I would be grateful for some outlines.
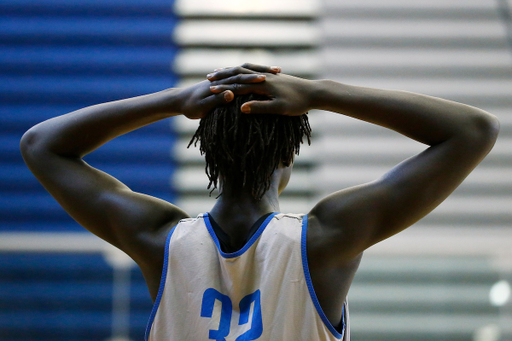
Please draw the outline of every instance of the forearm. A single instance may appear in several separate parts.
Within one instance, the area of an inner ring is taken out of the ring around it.
[[[73,157],[81,157],[97,148],[103,144],[116,137],[161,119],[176,115],[179,111],[178,89],[169,89],[156,93],[87,107],[74,112],[47,120],[31,128],[24,136],[22,140],[22,149],[37,149],[64,156]]]
[[[497,130],[498,122],[494,116],[474,107],[455,102],[429,96],[402,91],[376,89],[347,85],[327,80],[313,81],[312,102],[314,108],[336,112],[391,129],[418,141],[430,145],[434,145],[459,136],[493,135],[492,133]]]

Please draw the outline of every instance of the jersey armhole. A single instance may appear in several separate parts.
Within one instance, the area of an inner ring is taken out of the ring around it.
[[[145,341],[149,341],[149,336],[155,316],[157,312],[165,286],[167,275],[168,268],[169,248],[170,240],[172,235],[175,230],[177,225],[172,228],[167,237],[165,247],[164,260],[161,279],[157,296],[150,315],[149,320],[146,327],[145,336]]]
[[[309,269],[307,257],[307,215],[304,215],[302,219],[301,246],[301,253],[303,269],[305,278],[310,296],[317,311],[320,317],[324,324],[334,337],[341,340],[343,338],[346,327],[345,314],[345,304],[343,305],[342,318],[341,320],[343,325],[342,328],[342,333],[338,332],[335,328],[327,318],[321,307],[316,294],[314,290]]]

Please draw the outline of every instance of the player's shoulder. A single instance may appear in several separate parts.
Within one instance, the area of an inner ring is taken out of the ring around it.
[[[304,217],[307,214],[301,213],[276,213],[273,218],[279,221],[282,220],[286,220],[288,219],[302,221]]]
[[[266,226],[264,227],[266,236],[272,235],[272,239],[277,236],[285,236],[294,240],[300,240],[302,233],[307,225],[304,218],[306,214],[282,213],[277,213],[270,217],[271,219],[267,223],[263,222]]]
[[[310,213],[278,213],[273,217],[274,223],[280,225],[284,224],[289,225],[295,225],[300,227],[304,230],[314,230],[320,227],[318,220],[315,216]]]
[[[287,229],[297,230],[301,230],[305,227],[307,227],[306,220],[306,214],[297,213],[277,213],[272,216],[272,219],[268,223],[271,227],[274,226],[280,230]]]
[[[207,218],[207,213],[201,213],[194,217],[186,216],[188,217],[183,217],[177,221],[174,225],[176,227],[180,226],[181,227],[186,227],[188,226],[205,224],[206,216]]]

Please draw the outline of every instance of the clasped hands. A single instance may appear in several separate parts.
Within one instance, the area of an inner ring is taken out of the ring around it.
[[[291,116],[300,115],[312,109],[310,95],[313,81],[282,74],[280,68],[246,63],[241,66],[218,69],[207,75],[207,80],[180,90],[182,100],[181,113],[191,119],[199,119],[207,115],[214,107],[231,102],[236,95],[254,93],[266,96],[269,100],[248,101],[241,106],[241,111],[248,114],[275,114]]]

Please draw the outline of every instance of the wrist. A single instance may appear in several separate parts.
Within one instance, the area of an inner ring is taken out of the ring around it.
[[[161,106],[162,112],[165,112],[168,117],[176,116],[182,114],[182,109],[184,102],[183,98],[185,97],[183,93],[184,88],[170,88],[165,90],[164,90],[157,93],[159,106]]]
[[[339,110],[353,100],[354,92],[355,88],[349,85],[340,83],[326,79],[321,80],[315,80],[311,90],[310,99],[313,109],[339,112]]]
[[[329,110],[328,106],[330,95],[336,83],[330,80],[324,80],[312,80],[310,85],[309,94],[309,103],[311,109],[325,110]]]
[[[325,85],[323,80],[307,80],[308,84],[307,91],[305,92],[307,95],[308,106],[308,110],[319,109],[320,109],[321,104],[323,95]]]

